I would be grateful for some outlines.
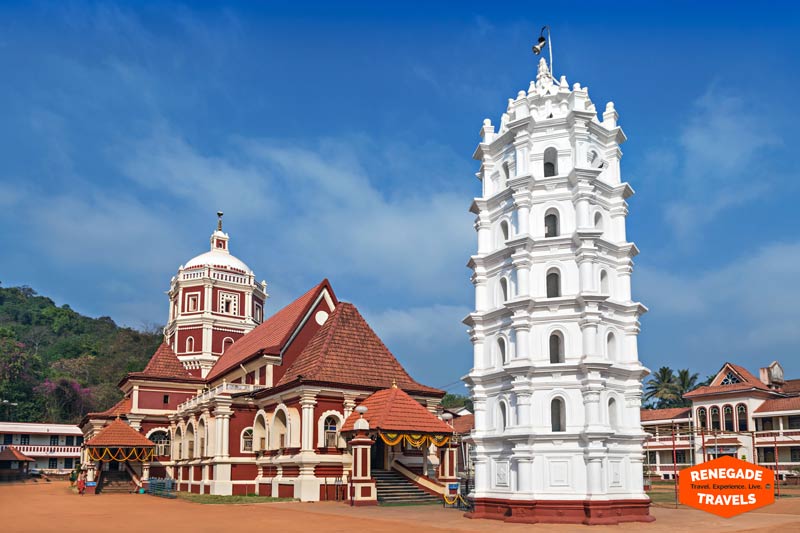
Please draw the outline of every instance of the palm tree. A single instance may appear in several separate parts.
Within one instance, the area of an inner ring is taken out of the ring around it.
[[[699,375],[698,373],[690,373],[690,369],[680,369],[675,379],[675,384],[679,398],[676,406],[687,407],[691,405],[691,401],[683,399],[683,395],[700,386],[697,382]]]
[[[668,367],[664,366],[654,373],[645,386],[644,400],[649,401],[655,400],[657,408],[663,408],[672,406],[681,399],[677,386],[676,378],[672,369]]]

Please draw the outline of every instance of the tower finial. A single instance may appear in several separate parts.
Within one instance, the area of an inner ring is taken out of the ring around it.
[[[398,388],[397,386],[396,379],[393,378],[392,383],[392,388]]]
[[[222,231],[222,218],[224,213],[222,211],[218,211],[217,213],[218,219],[217,229],[218,231]]]

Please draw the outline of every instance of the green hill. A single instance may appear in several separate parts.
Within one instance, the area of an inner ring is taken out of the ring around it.
[[[160,332],[144,332],[117,326],[110,317],[91,318],[80,315],[66,305],[59,307],[49,298],[37,295],[30,287],[0,288],[0,420],[12,420],[35,422],[78,422],[86,412],[106,409],[120,399],[121,395],[116,385],[127,371],[141,371],[163,338]]]

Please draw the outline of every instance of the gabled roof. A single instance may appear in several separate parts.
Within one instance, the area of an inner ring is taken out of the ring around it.
[[[85,418],[111,418],[126,415],[132,411],[132,400],[130,396],[126,396],[121,400],[107,410],[100,412],[91,412],[87,414]]]
[[[690,417],[691,409],[687,407],[680,407],[678,408],[654,409],[641,409],[640,413],[641,421],[644,422],[663,420],[667,421],[669,420],[689,418]]]
[[[683,398],[692,398],[712,394],[741,391],[755,389],[771,392],[770,388],[743,367],[727,362],[726,362],[717,374],[711,384],[711,385],[699,387],[683,395]],[[728,370],[732,371],[736,375],[741,379],[740,383],[725,385],[721,384]]]
[[[134,372],[128,373],[128,378],[133,377],[164,379],[177,379],[183,381],[203,381],[202,378],[194,376],[184,367],[171,347],[167,343],[162,343],[151,358],[144,370],[140,372]]]
[[[294,301],[277,312],[268,319],[232,344],[217,361],[206,379],[210,381],[216,379],[229,370],[247,361],[257,354],[280,355],[281,351],[301,322],[323,289],[327,289],[335,305],[336,299],[328,280],[324,280]]]
[[[418,383],[410,376],[367,323],[353,304],[341,301],[334,311],[315,334],[291,366],[276,385],[278,387],[295,382],[313,382],[354,386],[374,390],[388,388],[395,384],[399,387],[414,393],[443,396],[444,392]]]
[[[791,380],[786,380],[781,390],[785,393],[790,394],[800,394],[800,379],[793,379]]]
[[[25,455],[20,452],[13,446],[9,446],[0,452],[0,461],[13,461],[32,462],[37,461]]]
[[[470,433],[474,427],[474,414],[470,414],[468,415],[464,415],[453,419],[453,428],[455,432],[462,435]]]
[[[369,423],[370,429],[377,429],[388,432],[452,434],[454,429],[435,416],[429,411],[400,388],[394,387],[375,392],[360,404],[367,407],[367,411],[363,416]],[[354,411],[343,424],[342,431],[354,431],[354,425],[361,415]]]
[[[97,435],[85,442],[86,446],[121,447],[151,447],[155,444],[123,421],[117,418],[99,431]]]
[[[755,411],[756,413],[765,412],[788,411],[793,411],[800,410],[800,396],[793,396],[786,398],[781,398],[769,399],[763,402]]]

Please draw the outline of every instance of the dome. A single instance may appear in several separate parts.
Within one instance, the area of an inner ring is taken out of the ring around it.
[[[226,251],[213,250],[201,254],[191,259],[185,264],[184,269],[202,266],[222,267],[229,268],[244,272],[248,274],[253,274],[252,270],[241,260]]]

